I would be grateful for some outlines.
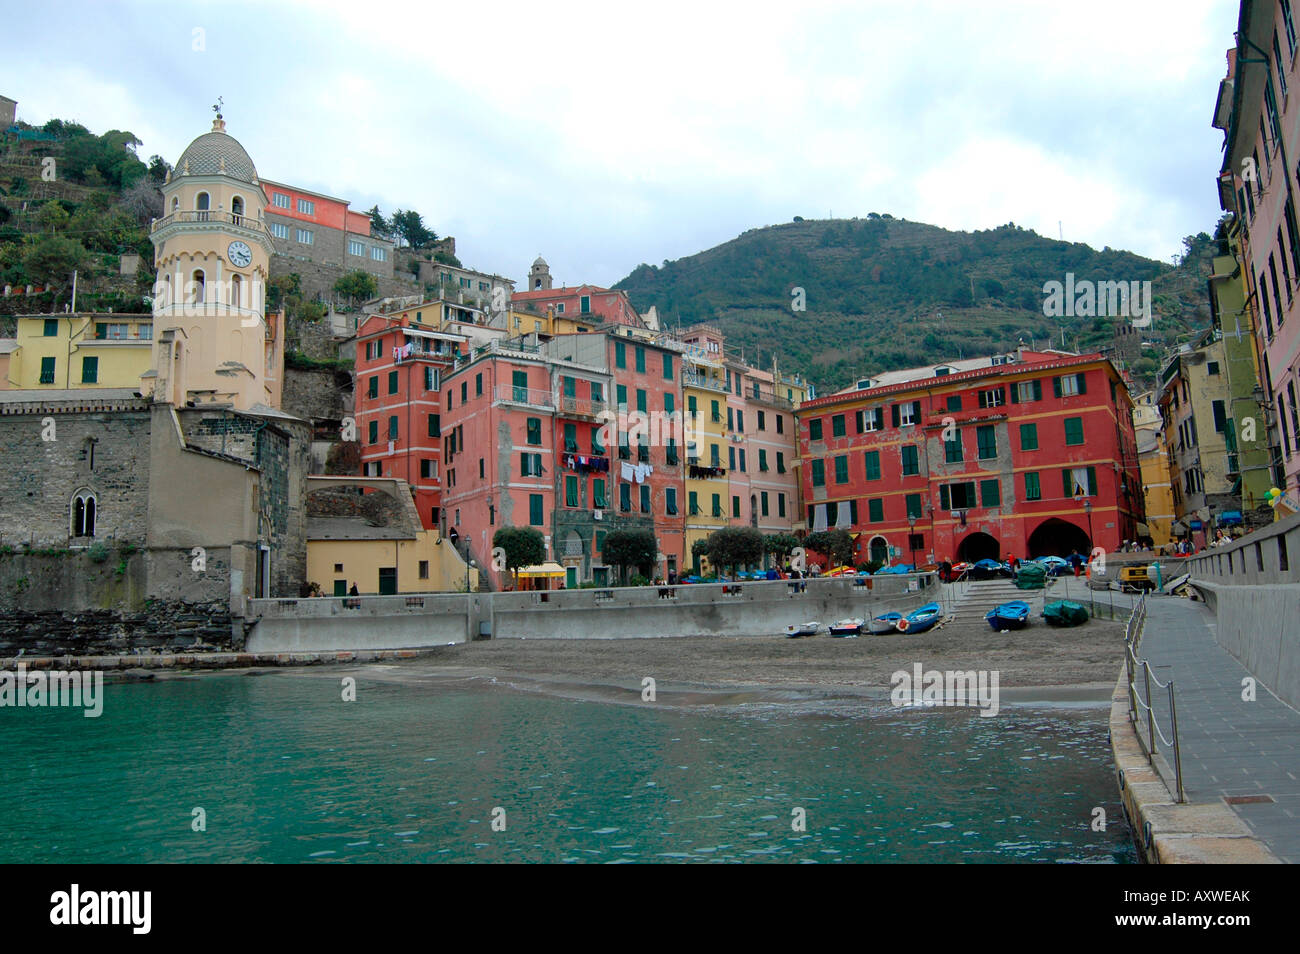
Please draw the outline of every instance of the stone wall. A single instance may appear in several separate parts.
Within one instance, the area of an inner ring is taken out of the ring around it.
[[[150,414],[139,401],[137,409],[122,411],[68,410],[59,405],[31,406],[31,413],[5,413],[0,416],[0,511],[0,544],[67,548],[72,530],[71,507],[75,493],[89,489],[96,497],[96,537],[144,544],[149,483]]]
[[[296,273],[300,276],[300,292],[305,298],[332,301],[334,297],[333,286],[338,279],[349,271],[341,266],[317,262],[282,254],[276,254],[271,257],[270,268],[272,277]],[[410,272],[396,272],[393,277],[375,276],[378,288],[377,297],[398,297],[418,294],[421,289]]]

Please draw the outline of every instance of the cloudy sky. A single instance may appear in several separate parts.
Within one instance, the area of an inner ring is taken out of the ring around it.
[[[454,235],[464,264],[521,280],[538,252],[547,257],[557,282],[613,284],[638,264],[688,256],[758,226],[805,218],[864,216],[874,210],[955,229],[988,228],[1011,221],[1050,236],[1125,249],[1168,261],[1188,233],[1211,229],[1218,215],[1214,186],[1223,135],[1209,124],[1239,6],[1228,0],[1094,0],[1086,5],[1038,0],[850,3],[658,2],[654,4],[442,2],[82,2],[51,1],[9,6],[0,40],[0,94],[19,100],[19,118],[36,125],[54,117],[78,120],[93,130],[128,129],[144,141],[139,155],[175,159],[191,139],[210,128],[212,102],[222,95],[228,125],[266,177],[348,199],[355,208],[415,208],[440,235]]]

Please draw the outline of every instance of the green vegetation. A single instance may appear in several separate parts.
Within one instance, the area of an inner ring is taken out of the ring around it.
[[[515,576],[519,568],[541,564],[545,558],[544,535],[533,527],[502,527],[495,532],[492,539],[493,548],[500,548],[504,551],[506,568]],[[517,587],[517,576],[515,582]]]
[[[320,359],[312,358],[297,350],[287,350],[285,356],[285,367],[297,370],[351,370],[353,366],[353,361],[344,359]]]
[[[1187,237],[1181,263],[1176,267],[1117,250],[1051,240],[1011,223],[985,231],[959,232],[874,214],[863,219],[799,221],[750,231],[720,246],[658,267],[644,263],[614,287],[626,290],[640,311],[655,305],[667,324],[715,323],[728,335],[728,348],[767,368],[775,356],[785,373],[804,372],[822,391],[882,371],[1027,347],[1061,347],[1062,332],[1068,349],[1092,350],[1113,345],[1117,318],[1047,318],[1043,312],[1043,284],[1073,273],[1076,281],[1152,281],[1154,326],[1141,333],[1159,352],[1210,321],[1205,284],[1214,247],[1208,234]],[[792,309],[802,288],[807,310]],[[1152,364],[1141,364],[1140,373],[1153,373]]]
[[[830,563],[823,568],[827,569],[842,565],[849,565],[853,557],[854,543],[852,536],[847,530],[838,529],[810,533],[803,542],[807,550],[815,551],[829,559]],[[808,563],[809,569],[816,561],[809,558]]]
[[[728,568],[734,571],[738,568],[760,563],[765,550],[764,539],[758,530],[752,527],[726,527],[712,532],[706,540],[707,553],[711,566],[715,569]]]
[[[601,554],[607,562],[620,568],[620,577],[625,576],[628,568],[634,568],[649,573],[656,562],[658,551],[657,542],[653,531],[620,529],[611,532],[606,536]]]
[[[335,282],[333,289],[335,293],[347,297],[350,303],[356,300],[366,301],[374,297],[377,291],[377,280],[370,274],[361,270],[354,270],[343,275]]]

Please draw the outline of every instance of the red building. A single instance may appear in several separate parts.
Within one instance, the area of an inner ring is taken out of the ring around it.
[[[556,317],[594,320],[598,318],[609,324],[645,328],[646,323],[632,306],[626,292],[586,284],[574,287],[553,288],[548,265],[540,256],[533,264],[525,290],[513,292],[512,301],[516,307],[531,307],[544,314],[550,308]]]
[[[437,301],[420,308],[411,308],[395,314],[371,314],[358,329],[355,390],[356,438],[361,444],[362,475],[401,478],[413,488],[421,521],[426,529],[440,529],[443,484],[442,463],[443,433],[441,379],[467,345],[466,335],[440,330],[441,306]]]
[[[1100,354],[1076,355],[1021,350],[1012,354],[890,373],[859,381],[855,388],[805,402],[798,411],[802,482],[810,530],[844,528],[856,535],[859,561],[918,562],[1089,553],[1093,545],[1112,551],[1136,536],[1136,525],[1144,517],[1129,393],[1115,366]]]

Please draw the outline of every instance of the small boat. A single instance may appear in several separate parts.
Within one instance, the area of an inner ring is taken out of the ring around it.
[[[819,621],[809,621],[799,624],[790,624],[785,627],[785,633],[788,638],[797,638],[815,635],[820,627]]]
[[[1028,603],[1020,600],[1014,600],[1002,604],[987,613],[985,617],[994,631],[999,631],[1024,628],[1027,624],[1030,607]]]
[[[872,618],[867,625],[869,632],[873,634],[882,634],[893,633],[897,631],[897,621],[903,618],[902,614],[895,612],[891,612]]]
[[[836,637],[859,636],[864,624],[864,620],[860,618],[847,618],[838,621],[830,626],[830,634]]]
[[[895,627],[899,632],[910,633],[918,633],[926,631],[935,625],[942,617],[942,609],[940,604],[932,602],[924,605],[908,614],[895,623]]]
[[[1019,565],[1014,582],[1016,587],[1022,589],[1042,589],[1046,587],[1048,571],[1045,565],[1034,562],[1026,562]]]
[[[1049,624],[1056,626],[1075,626],[1087,622],[1089,618],[1089,610],[1081,604],[1066,600],[1062,600],[1046,604],[1042,614]]]
[[[973,564],[970,573],[973,580],[990,579],[1001,576],[1010,576],[1010,569],[1006,564],[990,559],[981,559]]]

